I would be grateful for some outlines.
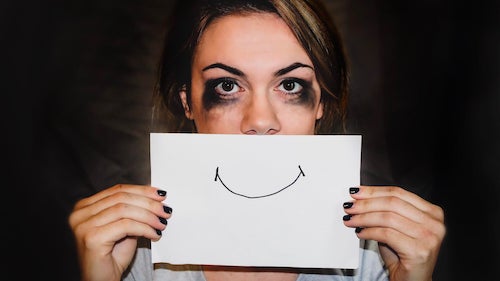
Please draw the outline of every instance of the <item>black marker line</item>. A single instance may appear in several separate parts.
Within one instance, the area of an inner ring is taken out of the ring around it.
[[[251,199],[254,199],[268,197],[279,193],[283,191],[294,184],[298,180],[301,175],[305,177],[305,174],[301,168],[300,164],[298,167],[300,171],[298,175],[295,180],[294,179],[291,183],[277,191],[269,194],[256,196],[250,196],[235,192],[226,186],[219,175],[219,167],[216,168],[216,173],[214,181],[217,181],[217,178],[225,188],[232,193],[236,195]]]

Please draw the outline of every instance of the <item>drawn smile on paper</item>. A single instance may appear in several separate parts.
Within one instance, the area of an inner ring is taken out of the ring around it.
[[[251,196],[239,193],[234,191],[230,188],[223,182],[219,173],[219,167],[216,168],[216,170],[215,181],[219,180],[222,185],[230,192],[236,195],[247,198],[252,199],[262,198],[271,196],[279,193],[287,189],[297,182],[300,177],[301,176],[305,177],[305,175],[300,165],[298,167],[299,169],[299,173],[295,179],[292,182],[276,191],[267,194],[255,196]]]

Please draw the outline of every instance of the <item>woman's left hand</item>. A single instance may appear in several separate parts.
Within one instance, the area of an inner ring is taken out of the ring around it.
[[[400,187],[388,186],[362,186],[350,189],[351,196],[355,199],[351,207],[345,206],[345,211],[349,216],[344,218],[345,225],[356,228],[357,235],[361,239],[378,241],[381,255],[389,271],[391,281],[432,281],[432,276],[442,242],[446,232],[443,209]]]

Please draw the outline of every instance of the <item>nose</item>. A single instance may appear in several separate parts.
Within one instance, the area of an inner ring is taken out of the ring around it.
[[[278,118],[276,111],[267,96],[263,95],[255,95],[251,100],[247,106],[245,110],[243,118],[241,124],[241,132],[245,134],[257,134],[261,135],[268,134],[274,134],[278,133],[281,129],[281,125]]]

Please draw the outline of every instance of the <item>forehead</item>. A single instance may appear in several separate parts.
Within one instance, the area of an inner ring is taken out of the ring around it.
[[[292,61],[311,64],[309,57],[291,30],[286,24],[278,15],[271,13],[253,13],[249,14],[240,14],[224,16],[213,21],[205,30],[201,37],[194,56],[194,64],[207,65],[216,62],[221,62],[229,64],[242,69],[256,67],[262,68],[269,67],[276,67],[288,64]]]

